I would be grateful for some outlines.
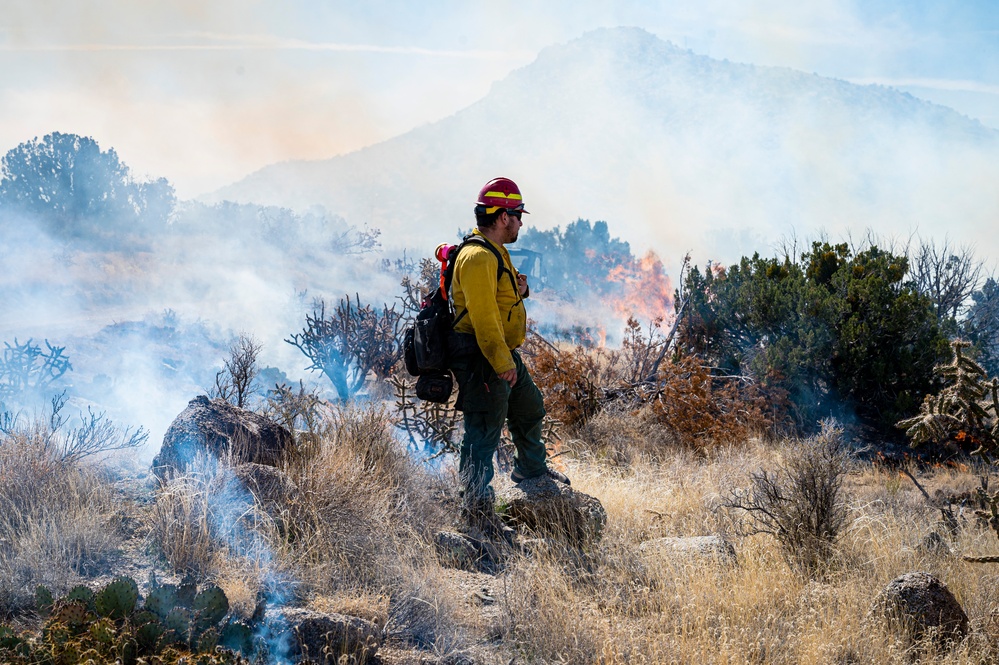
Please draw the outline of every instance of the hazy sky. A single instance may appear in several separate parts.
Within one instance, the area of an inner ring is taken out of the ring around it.
[[[917,0],[834,0],[827,2],[720,0],[661,2],[479,2],[475,0],[407,2],[341,2],[313,0],[142,0],[0,0],[0,151],[55,130],[93,136],[104,148],[113,147],[139,175],[168,177],[182,197],[192,197],[229,183],[271,162],[300,158],[319,159],[354,150],[448,115],[484,96],[493,82],[533,60],[539,50],[602,26],[635,25],[699,53],[722,59],[788,67],[858,82],[893,85],[999,128],[999,6],[994,1],[936,2]]]

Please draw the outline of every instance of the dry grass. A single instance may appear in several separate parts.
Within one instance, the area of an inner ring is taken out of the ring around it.
[[[751,470],[774,467],[785,451],[759,443],[723,450],[707,459],[683,454],[657,464],[636,464],[624,469],[603,464],[572,465],[573,486],[600,498],[609,514],[608,528],[600,549],[586,566],[567,566],[564,556],[522,558],[511,568],[505,606],[504,639],[525,662],[602,663],[650,662],[707,663],[993,663],[997,657],[999,594],[993,569],[919,548],[922,538],[937,525],[938,511],[928,507],[911,482],[896,483],[897,473],[866,467],[853,469],[848,482],[850,525],[838,542],[825,582],[815,582],[787,566],[778,543],[764,534],[745,538],[734,535],[736,516],[721,508],[720,496],[739,484],[745,485]],[[961,602],[973,624],[973,633],[953,650],[941,651],[931,644],[910,645],[884,632],[880,624],[865,619],[874,595],[894,577],[913,570],[925,570],[944,581]],[[739,563],[734,566],[640,554],[640,541],[667,535],[693,536],[726,532],[736,545]],[[998,552],[999,546],[990,530],[968,523],[951,545],[961,553]],[[941,470],[922,479],[932,486],[962,486],[970,483],[961,471]]]
[[[293,602],[369,618],[425,648],[448,652],[457,647],[452,606],[438,581],[440,571],[431,545],[433,534],[451,520],[439,499],[442,481],[416,465],[393,435],[386,412],[374,407],[328,407],[307,447],[292,452],[281,469],[297,490],[288,497],[256,497],[220,483],[227,466],[199,465],[200,470],[174,479],[160,487],[151,517],[153,540],[172,569],[215,579],[231,598],[235,613],[249,617],[262,594],[271,603]]]
[[[941,531],[939,511],[929,506],[910,480],[894,470],[854,463],[843,484],[849,516],[819,581],[789,566],[778,542],[766,535],[740,536],[741,513],[724,506],[732,489],[749,486],[751,472],[783,465],[794,448],[755,439],[731,447],[679,448],[641,414],[603,412],[579,432],[584,441],[566,460],[574,488],[600,498],[609,518],[600,546],[584,553],[554,549],[513,556],[495,577],[441,568],[431,545],[433,534],[452,519],[441,480],[414,464],[389,430],[386,414],[374,408],[350,407],[328,411],[309,447],[289,459],[282,469],[298,490],[277,506],[237,493],[225,507],[208,470],[178,478],[160,488],[149,518],[152,541],[172,568],[215,579],[226,590],[236,615],[250,616],[261,594],[320,610],[360,615],[382,625],[390,636],[440,658],[473,651],[478,662],[561,663],[914,663],[979,664],[999,660],[999,569],[920,546],[927,533],[938,529],[955,553],[999,553],[995,534],[965,510],[957,534]],[[67,470],[22,442],[22,450],[0,445],[0,524],[5,541],[16,535],[16,548],[4,544],[0,557],[5,594],[31,592],[23,576],[4,586],[39,551],[29,575],[40,580],[60,569],[68,580],[88,573],[84,562],[107,556],[114,546],[115,497],[100,477],[80,466]],[[947,584],[971,618],[972,634],[951,650],[899,640],[866,616],[875,594],[897,575],[918,570],[929,572]],[[723,534],[736,546],[737,565],[639,551],[641,543],[659,537]],[[967,468],[940,468],[922,472],[912,470],[931,494],[963,494],[979,484]],[[485,584],[496,601],[485,604],[474,596]]]
[[[19,431],[0,434],[0,614],[8,614],[33,605],[33,590],[39,584],[48,586],[54,591],[64,591],[81,579],[107,572],[121,539],[121,503],[110,482],[97,468],[63,458],[53,444],[47,427],[37,423]]]

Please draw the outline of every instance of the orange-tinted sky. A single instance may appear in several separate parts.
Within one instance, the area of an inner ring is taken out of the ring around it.
[[[698,53],[758,64],[786,66],[859,82],[892,84],[999,127],[999,12],[986,2],[961,3],[959,10],[925,2],[821,2],[709,0],[694,7],[690,2],[442,2],[218,1],[0,0],[0,151],[56,130],[93,136],[104,147],[114,147],[139,176],[168,177],[183,199],[213,190],[270,163],[291,159],[319,159],[351,151],[449,115],[485,95],[493,82],[531,61],[539,50],[601,26],[636,25]]]

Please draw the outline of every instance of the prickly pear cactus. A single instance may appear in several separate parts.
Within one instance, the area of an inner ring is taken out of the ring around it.
[[[43,616],[47,616],[53,610],[54,600],[51,592],[47,587],[39,585],[36,589],[35,594],[35,601],[38,612]]]
[[[173,605],[175,593],[153,590],[143,610],[135,611],[138,593],[133,581],[127,578],[119,578],[94,595],[82,585],[49,606],[50,614],[40,633],[17,634],[11,627],[0,624],[0,665],[34,665],[40,663],[55,665],[92,665],[100,663],[180,665],[185,662],[203,665],[247,665],[245,658],[222,643],[218,623],[228,611],[228,602],[222,590],[212,584],[196,594],[185,588],[189,605],[196,605],[197,610]],[[248,655],[252,654],[252,632],[244,624],[229,624],[224,631],[228,641]],[[164,618],[147,607],[166,610]],[[43,605],[52,594],[39,593]]]
[[[162,623],[166,629],[166,633],[164,637],[165,642],[169,644],[178,643],[188,643],[190,632],[191,614],[189,610],[181,607],[175,607],[167,616]]]
[[[195,650],[200,653],[209,653],[213,652],[218,644],[219,636],[218,630],[214,628],[209,628],[200,635],[195,646]]]
[[[116,635],[116,630],[114,624],[108,619],[104,618],[92,624],[89,629],[90,636],[100,644],[105,645],[109,645],[114,642]]]
[[[253,648],[253,632],[249,625],[241,621],[231,621],[224,626],[220,632],[218,640],[218,644],[223,647],[236,651],[248,656],[252,654]]]
[[[135,630],[135,636],[141,654],[150,654],[155,652],[160,643],[160,640],[166,631],[162,624],[157,619],[157,621],[142,624]]]
[[[196,614],[198,624],[207,628],[216,624],[229,612],[228,600],[221,588],[215,585],[210,585],[197,594],[193,602],[193,609]]]
[[[21,645],[24,641],[12,628],[6,625],[0,625],[0,649],[13,649]]]
[[[138,597],[138,589],[135,581],[127,577],[118,577],[94,596],[94,608],[100,616],[116,619],[123,619],[134,611]]]
[[[83,602],[89,609],[93,609],[94,592],[88,587],[84,585],[78,585],[69,591],[69,593],[65,596],[65,600],[73,600]]]
[[[50,621],[60,623],[75,631],[80,628],[87,622],[89,613],[86,605],[79,601],[60,601],[59,605],[56,607],[50,617]]]
[[[197,585],[193,582],[189,580],[185,580],[177,589],[176,605],[187,609],[191,609],[197,593]]]
[[[144,604],[144,609],[154,613],[162,619],[166,617],[169,613],[177,604],[177,586],[168,584],[159,587],[149,593]]]

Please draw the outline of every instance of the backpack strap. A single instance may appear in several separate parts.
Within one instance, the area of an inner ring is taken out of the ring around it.
[[[500,280],[504,272],[508,275],[515,294],[519,294],[519,289],[512,271],[507,268],[503,259],[500,253],[491,242],[481,236],[471,234],[464,237],[462,243],[458,246],[454,252],[453,257],[449,257],[447,269],[445,273],[445,289],[450,292],[454,269],[458,256],[463,248],[470,244],[474,244],[482,246],[489,250],[497,260],[498,264],[497,273],[497,282]],[[467,307],[453,322],[452,327],[458,323],[468,312]]]

